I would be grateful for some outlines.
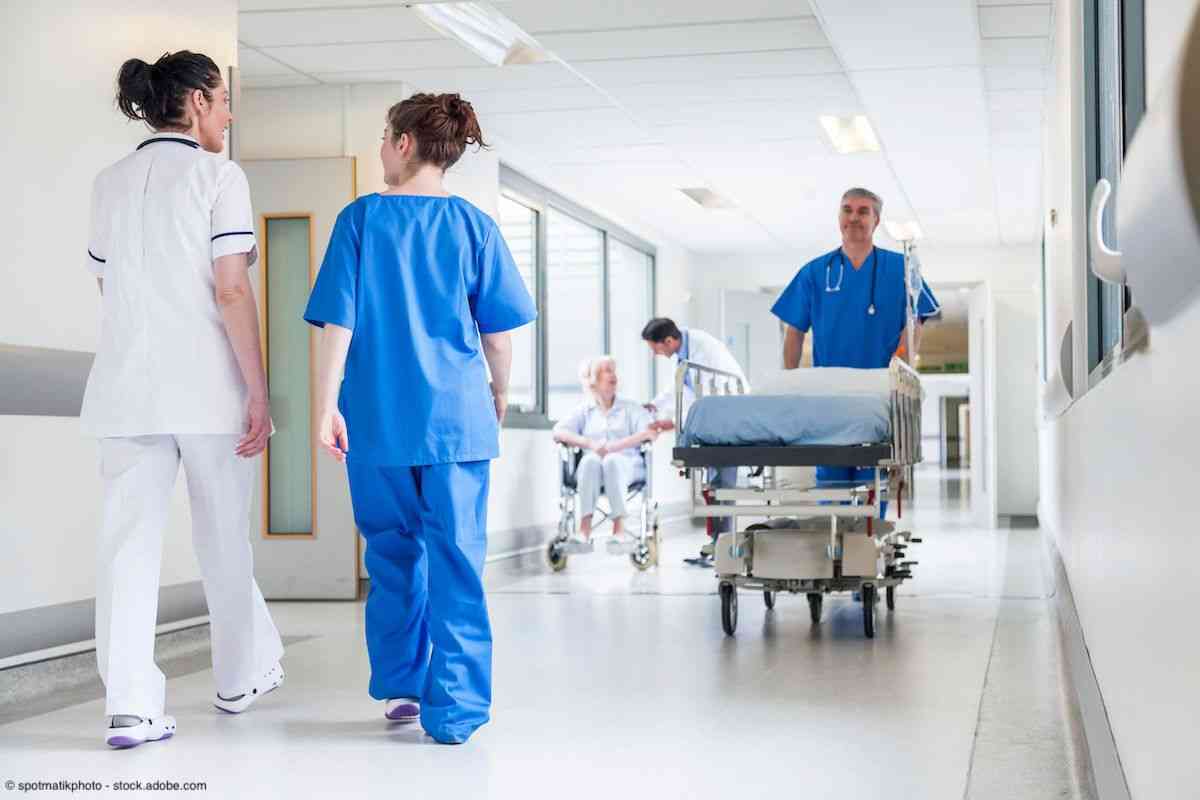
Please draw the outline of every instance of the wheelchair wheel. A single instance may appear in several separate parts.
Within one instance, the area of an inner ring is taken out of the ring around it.
[[[555,540],[551,540],[548,545],[546,551],[547,562],[554,572],[560,572],[566,568],[568,558],[567,554],[562,548],[562,542]]]
[[[721,583],[719,590],[721,601],[721,617],[723,629],[727,635],[733,636],[736,630],[738,613],[737,606],[737,594],[736,587],[730,583]]]
[[[644,545],[639,545],[630,555],[630,559],[632,563],[638,570],[643,572],[652,566],[656,566],[658,562],[656,542],[654,537],[647,537],[646,541]]]
[[[808,593],[807,598],[810,610],[810,616],[812,624],[819,624],[821,619],[823,600],[823,595],[820,593]]]
[[[776,591],[764,590],[763,595],[764,599],[764,603],[767,609],[770,610],[775,608],[776,600]]]

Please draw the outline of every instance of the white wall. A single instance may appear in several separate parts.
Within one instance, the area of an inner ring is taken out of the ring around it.
[[[378,149],[388,107],[410,93],[403,84],[364,84],[344,87],[244,90],[238,120],[241,151],[244,158],[269,158],[353,155],[357,160],[359,194],[365,194],[383,189]],[[557,453],[548,430],[505,429],[501,435],[501,456],[494,465],[489,506],[489,531],[494,535],[490,548],[492,553],[541,541],[541,533],[528,531],[531,527],[553,525],[558,519]],[[693,256],[684,248],[613,209],[599,207],[576,193],[571,199],[607,217],[656,246],[658,278],[657,309],[664,314],[686,318],[683,291]],[[447,173],[447,187],[494,216],[499,198],[499,168],[506,155],[501,144],[482,152],[471,151]],[[663,504],[687,499],[687,485],[669,465],[671,437],[662,437],[656,448],[656,495]],[[659,358],[659,387],[670,380],[666,362]],[[525,170],[534,181],[540,179],[534,170]]]
[[[1191,739],[1200,709],[1200,682],[1195,679],[1200,647],[1192,632],[1194,609],[1200,601],[1200,567],[1196,558],[1192,503],[1197,472],[1192,454],[1200,445],[1195,399],[1200,383],[1192,366],[1200,326],[1200,306],[1194,304],[1166,324],[1150,329],[1150,348],[1133,356],[1041,429],[1041,520],[1058,546],[1075,600],[1086,644],[1133,799],[1193,796],[1200,774]],[[1061,165],[1047,172],[1047,207],[1060,209],[1058,225],[1047,230],[1049,313],[1053,325],[1063,326],[1073,316],[1081,327],[1083,213],[1087,199],[1078,164],[1083,144],[1079,127],[1079,20],[1071,1],[1059,3],[1055,73],[1061,83],[1047,106],[1047,165]],[[1176,52],[1196,0],[1146,0],[1148,78],[1152,92]]]
[[[147,132],[141,125],[126,122],[113,107],[115,79],[121,61],[134,56],[152,60],[165,51],[187,48],[209,54],[222,67],[236,63],[236,2],[223,0],[198,4],[174,0],[66,0],[56,3],[5,3],[0,24],[0,51],[5,54],[4,95],[7,110],[0,171],[11,190],[0,220],[0,237],[7,246],[0,267],[0,344],[95,351],[100,307],[95,281],[84,268],[91,181],[98,171],[133,150]],[[0,613],[86,599],[95,594],[94,557],[100,494],[96,444],[81,437],[77,418],[0,417],[0,538],[5,544],[5,557],[0,562]],[[163,555],[163,586],[198,580],[198,569],[191,551],[188,516],[181,481],[174,497]]]

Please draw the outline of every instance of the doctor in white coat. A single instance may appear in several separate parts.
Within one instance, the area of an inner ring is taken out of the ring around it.
[[[642,337],[654,354],[674,359],[675,364],[685,361],[730,373],[741,379],[745,392],[750,392],[750,385],[741,366],[723,342],[704,331],[692,328],[680,328],[670,318],[654,318],[647,323],[642,332]],[[671,384],[646,407],[661,418],[654,426],[659,430],[671,430],[674,426],[674,380]],[[708,481],[711,488],[733,487],[737,486],[737,467],[708,470]],[[700,378],[706,393],[715,390],[737,391],[731,379],[711,375]],[[685,420],[687,408],[695,398],[694,383],[697,373],[689,372],[685,377],[683,394]],[[711,527],[714,536],[732,529],[732,518],[721,518]],[[702,560],[711,558],[714,544],[710,542],[701,549]]]
[[[84,433],[98,438],[104,495],[98,545],[96,611],[97,661],[106,692],[106,743],[121,749],[173,736],[176,720],[165,712],[165,678],[153,660],[163,531],[181,462],[186,473],[195,548],[209,610],[217,708],[236,714],[282,682],[282,644],[253,575],[249,520],[256,457],[265,449],[271,426],[256,307],[247,272],[257,255],[247,176],[221,153],[230,118],[227,89],[215,62],[203,55],[180,50],[151,64],[132,58],[119,71],[117,104],[126,117],[147,123],[155,133],[94,179],[87,262],[102,294],[102,330],[80,413]]]

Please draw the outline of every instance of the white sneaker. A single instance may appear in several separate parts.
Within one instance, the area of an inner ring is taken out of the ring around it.
[[[105,734],[106,743],[111,747],[123,749],[131,748],[148,741],[157,741],[171,738],[176,730],[176,719],[166,714],[149,720],[135,715],[115,715],[110,718]]]
[[[581,534],[572,534],[564,544],[562,549],[565,553],[573,555],[593,553],[594,545],[591,539],[583,537]]]
[[[229,713],[240,713],[244,711],[258,699],[282,685],[285,675],[282,665],[278,663],[245,692],[230,698],[223,697],[218,693],[214,702],[215,707]]]
[[[420,719],[420,702],[413,698],[392,698],[387,701],[385,716],[389,721],[398,722],[413,722]]]

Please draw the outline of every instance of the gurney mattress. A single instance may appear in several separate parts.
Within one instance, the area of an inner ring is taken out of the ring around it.
[[[678,446],[756,446],[852,445],[890,441],[891,435],[889,398],[886,394],[827,395],[771,395],[711,396],[700,399],[690,408]]]

